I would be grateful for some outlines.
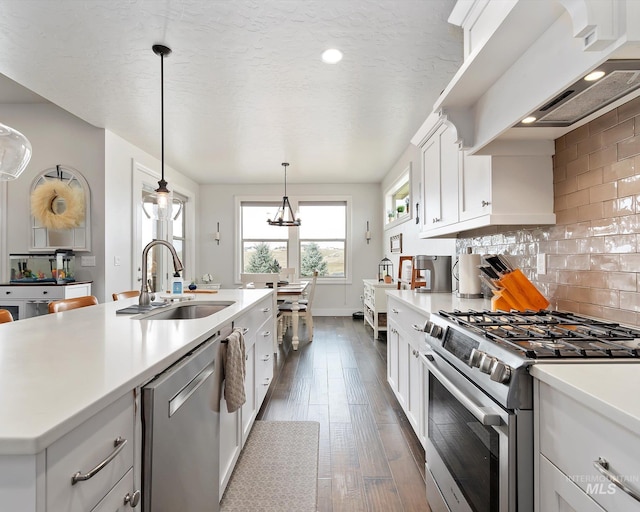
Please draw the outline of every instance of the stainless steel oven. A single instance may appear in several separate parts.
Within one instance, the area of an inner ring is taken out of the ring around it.
[[[427,348],[420,353],[427,375],[424,381],[427,402],[426,479],[427,498],[433,512],[530,512],[534,509],[533,438],[533,382],[529,370],[530,366],[542,362],[549,364],[555,363],[622,362],[637,361],[640,356],[640,330],[565,312],[549,311],[527,312],[442,311],[432,315],[425,326]]]
[[[528,410],[516,411],[504,409],[462,375],[435,352],[429,351],[421,355],[424,366],[428,373],[425,380],[428,411],[428,420],[426,446],[426,480],[428,501],[433,512],[504,512],[517,510],[524,512],[533,510],[533,485],[518,489],[518,482],[532,481],[533,475],[533,427],[532,412]],[[516,475],[526,475],[526,479],[517,480]]]

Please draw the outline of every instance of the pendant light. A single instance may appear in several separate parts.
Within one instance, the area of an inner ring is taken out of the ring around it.
[[[31,157],[32,151],[31,145],[27,138],[21,133],[10,127],[0,123],[0,180],[5,181],[16,179],[25,169]]]
[[[286,184],[286,171],[289,164],[285,162],[281,164],[284,168],[285,177],[284,182],[284,194],[282,203],[273,219],[268,219],[267,221],[269,225],[276,226],[300,226],[301,222],[300,218],[296,215],[295,215],[287,197]]]
[[[155,191],[155,198],[157,209],[157,215],[159,220],[164,220],[168,219],[172,206],[171,192],[167,188],[167,182],[164,177],[164,89],[164,75],[163,70],[164,58],[170,54],[172,50],[166,46],[157,44],[152,47],[155,54],[160,56],[161,64],[161,178],[158,183],[158,187]]]

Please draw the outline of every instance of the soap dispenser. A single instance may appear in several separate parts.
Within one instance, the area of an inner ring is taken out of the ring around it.
[[[178,295],[183,293],[183,281],[179,273],[179,272],[176,271],[173,276],[172,283],[172,294]]]

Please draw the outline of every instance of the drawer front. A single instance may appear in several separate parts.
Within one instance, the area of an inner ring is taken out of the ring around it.
[[[640,476],[638,472],[638,462],[640,458],[640,435],[629,430],[544,383],[540,383],[540,452],[595,501],[607,510],[640,511],[640,503],[610,481],[594,467],[594,462],[603,457],[610,465],[609,469],[637,493],[640,493]]]
[[[393,297],[389,297],[387,311],[388,321],[392,322],[401,328],[408,338],[412,345],[417,349],[421,349],[426,348],[425,334],[422,330],[428,319],[427,315],[419,312],[409,307],[402,302],[394,299]]]
[[[133,465],[133,456],[134,406],[133,393],[126,394],[54,443],[46,451],[46,490],[47,512],[85,512],[94,508],[101,499],[105,496]],[[89,479],[72,484],[72,477],[78,473],[85,475],[111,456],[117,449],[113,443],[119,437],[127,441],[113,458],[102,469]]]
[[[234,327],[242,328],[246,330],[245,336],[246,342],[250,344],[254,343],[256,334],[261,325],[265,323],[268,320],[273,318],[273,301],[272,297],[266,297],[248,312],[242,315],[236,320],[234,322]]]
[[[133,469],[130,469],[126,474],[116,485],[100,502],[91,512],[123,512],[132,510],[132,500],[139,500],[135,503],[140,503],[141,498],[134,495]]]
[[[64,287],[60,286],[5,286],[0,289],[0,297],[10,299],[21,299],[44,300],[58,300],[64,298]]]

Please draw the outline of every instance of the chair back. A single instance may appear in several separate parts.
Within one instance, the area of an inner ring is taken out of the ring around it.
[[[98,304],[98,300],[95,296],[89,295],[91,296],[84,296],[73,298],[60,300],[49,303],[48,308],[49,313],[56,313]]]
[[[0,323],[12,322],[13,318],[11,312],[5,309],[0,309]]]
[[[131,291],[126,291],[112,294],[112,297],[114,301],[121,300],[129,298],[137,297],[141,294],[139,290],[129,290]]]
[[[318,275],[318,271],[316,269],[313,274],[312,280],[310,285],[309,287],[309,291],[307,301],[307,312],[310,316],[311,315],[311,311],[312,303],[314,298],[317,279]]]
[[[253,288],[268,288],[267,283],[272,283],[274,290],[277,289],[277,285],[279,280],[279,273],[242,273],[241,276],[242,287],[247,288],[249,284],[253,284]]]
[[[279,273],[280,280],[286,281],[290,283],[292,283],[296,281],[295,275],[297,270],[293,267],[287,267],[285,268],[281,268],[280,272]]]

